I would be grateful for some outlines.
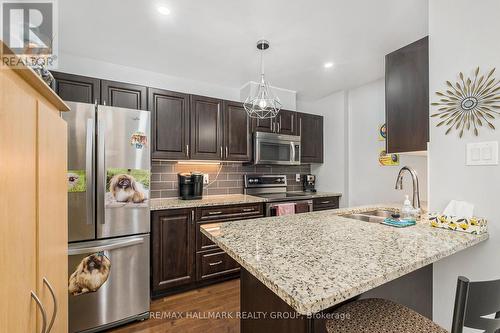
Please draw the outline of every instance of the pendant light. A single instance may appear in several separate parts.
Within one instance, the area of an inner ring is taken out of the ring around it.
[[[279,98],[275,96],[270,88],[269,84],[265,79],[264,71],[263,52],[270,47],[268,40],[259,40],[257,43],[257,47],[261,53],[261,76],[259,85],[256,94],[248,96],[244,103],[244,107],[249,117],[263,119],[276,117],[282,106]]]

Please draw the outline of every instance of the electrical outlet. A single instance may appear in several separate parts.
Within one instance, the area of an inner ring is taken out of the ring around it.
[[[209,182],[209,174],[203,174],[203,182],[204,184],[208,184]]]
[[[301,175],[297,173],[296,176],[296,180],[295,178],[296,182],[301,182]]]

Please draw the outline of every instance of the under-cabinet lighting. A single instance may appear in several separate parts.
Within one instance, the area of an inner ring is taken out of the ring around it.
[[[198,161],[179,161],[176,163],[186,165],[219,165],[222,163],[220,162],[216,162]]]

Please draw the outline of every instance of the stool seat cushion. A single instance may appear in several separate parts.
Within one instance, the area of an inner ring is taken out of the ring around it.
[[[336,310],[334,318],[327,321],[326,326],[328,333],[423,333],[447,333],[447,331],[429,319],[410,309],[397,303],[383,299],[374,298],[355,301],[342,306]]]

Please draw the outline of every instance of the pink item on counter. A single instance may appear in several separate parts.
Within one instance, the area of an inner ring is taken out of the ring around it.
[[[291,215],[295,214],[295,203],[285,203],[277,205],[276,210],[276,215],[279,216]]]

